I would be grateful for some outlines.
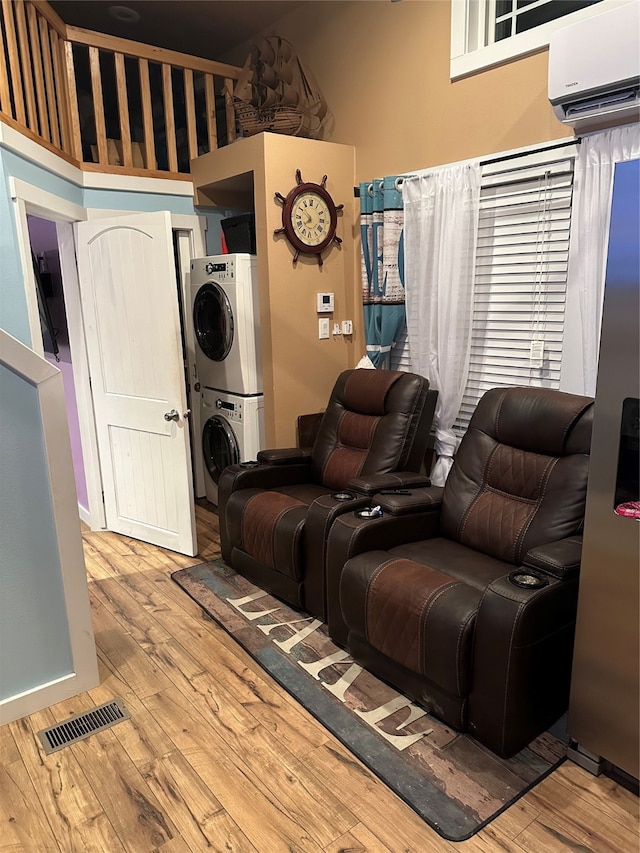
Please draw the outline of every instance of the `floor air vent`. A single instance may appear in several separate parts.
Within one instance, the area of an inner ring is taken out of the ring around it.
[[[51,754],[73,743],[86,738],[93,734],[108,728],[124,720],[129,719],[131,715],[126,709],[120,699],[115,699],[91,710],[73,716],[61,723],[47,728],[37,733],[46,754]]]

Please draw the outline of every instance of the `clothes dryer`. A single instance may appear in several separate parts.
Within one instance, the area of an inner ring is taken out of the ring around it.
[[[191,260],[190,277],[191,306],[196,344],[196,367],[200,386],[243,395],[261,393],[263,389],[259,324],[256,256],[247,254],[229,254]]]
[[[203,388],[201,405],[202,437],[201,447],[204,460],[206,497],[211,502],[218,505],[218,481],[223,470],[228,465],[255,460],[259,450],[264,447],[264,396],[260,395],[245,397]]]

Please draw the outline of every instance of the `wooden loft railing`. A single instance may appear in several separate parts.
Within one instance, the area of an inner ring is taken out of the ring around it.
[[[235,118],[230,95],[241,68],[65,25],[45,0],[1,0],[0,33],[0,120],[85,170],[189,179],[189,160],[235,140]]]

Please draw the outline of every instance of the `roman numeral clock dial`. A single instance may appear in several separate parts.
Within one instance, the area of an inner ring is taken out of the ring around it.
[[[341,243],[342,239],[336,236],[337,215],[343,208],[344,204],[336,205],[325,187],[327,176],[325,175],[320,184],[303,182],[300,170],[296,170],[296,185],[285,198],[281,193],[275,193],[275,198],[283,204],[282,217],[282,227],[274,231],[275,235],[284,234],[295,250],[294,263],[298,260],[300,254],[316,255],[320,267],[323,263],[322,252],[334,243]]]

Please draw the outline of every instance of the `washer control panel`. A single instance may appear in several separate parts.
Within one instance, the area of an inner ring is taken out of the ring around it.
[[[235,279],[235,261],[230,255],[229,259],[210,260],[203,263],[201,262],[191,261],[191,272],[200,267],[200,271],[211,276],[216,280],[222,282],[229,281]]]
[[[229,420],[238,421],[242,420],[242,402],[233,402],[220,398],[216,398],[215,405],[216,409],[221,410]]]

